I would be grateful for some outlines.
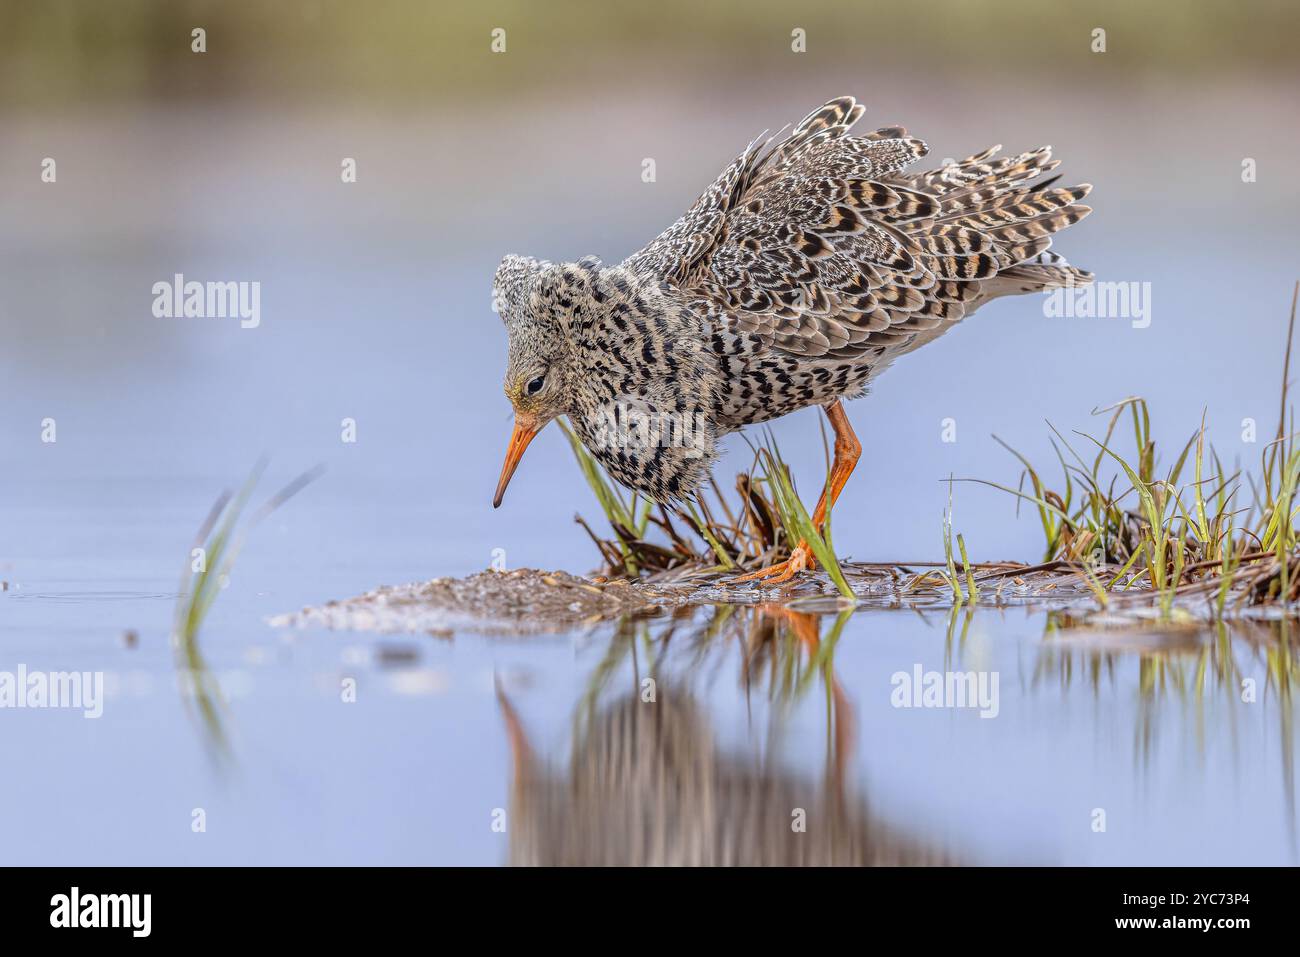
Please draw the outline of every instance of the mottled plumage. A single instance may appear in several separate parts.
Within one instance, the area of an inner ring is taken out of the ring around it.
[[[911,171],[928,147],[899,127],[849,136],[864,108],[849,97],[832,100],[801,121],[783,142],[753,142],[675,224],[619,265],[607,268],[594,258],[563,265],[509,255],[498,270],[494,293],[511,341],[506,391],[530,435],[556,415],[567,414],[584,442],[616,479],[662,502],[689,496],[706,477],[720,435],[812,405],[856,397],[897,357],[933,339],[993,297],[1091,281],[1091,276],[1047,251],[1053,234],[1087,216],[1087,184],[1066,189],[1036,180],[1056,167],[1049,147],[997,159],[998,147],[933,170]],[[513,467],[508,459],[497,501]]]

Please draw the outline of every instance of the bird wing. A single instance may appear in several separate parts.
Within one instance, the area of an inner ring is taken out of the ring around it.
[[[652,276],[720,305],[737,331],[758,334],[774,349],[801,357],[856,358],[909,349],[932,338],[990,296],[1089,280],[1090,276],[1058,259],[1044,258],[1053,233],[1083,218],[1091,210],[1078,204],[1091,187],[1052,188],[1052,182],[1030,183],[1056,166],[1048,147],[1009,157],[995,157],[1000,146],[936,169],[914,173],[907,169],[929,149],[901,127],[882,128],[858,137],[847,134],[865,110],[852,97],[836,98],[805,117],[782,143],[751,143],[677,222],[623,264],[639,273]]]

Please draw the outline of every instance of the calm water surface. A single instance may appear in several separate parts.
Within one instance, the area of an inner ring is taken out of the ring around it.
[[[584,633],[525,639],[275,630],[264,617],[388,578],[405,557],[388,531],[403,502],[351,519],[325,478],[259,530],[199,639],[217,720],[206,720],[167,639],[180,572],[156,557],[181,554],[197,523],[190,482],[104,489],[70,483],[58,487],[64,519],[51,524],[36,508],[4,512],[16,535],[48,529],[50,557],[33,550],[0,598],[0,633],[9,663],[47,670],[102,670],[108,677],[103,717],[89,721],[75,711],[8,711],[0,728],[10,783],[0,791],[0,855],[6,863],[264,863],[787,862],[1296,863],[1293,701],[1278,685],[1282,633],[1276,625],[1211,634],[1077,639],[1054,628],[1047,612],[984,609],[971,612],[867,610],[844,616],[793,614],[773,608],[701,608],[657,619],[609,624]],[[971,708],[896,707],[896,672],[996,673],[996,716]],[[322,529],[349,536],[360,552],[343,561]],[[356,702],[341,700],[347,678],[356,681]],[[1254,702],[1241,700],[1246,678],[1257,688]],[[195,809],[203,809],[206,831],[192,830]]]

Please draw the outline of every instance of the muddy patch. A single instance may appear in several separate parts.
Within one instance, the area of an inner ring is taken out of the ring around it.
[[[407,632],[449,635],[459,630],[502,635],[517,635],[567,631],[631,614],[652,613],[671,598],[660,589],[626,582],[598,583],[564,572],[524,569],[508,572],[485,571],[463,578],[439,578],[426,582],[380,587],[355,598],[335,601],[268,619],[271,626],[291,628],[322,628],[386,632]]]
[[[381,587],[356,597],[334,601],[268,619],[271,626],[287,628],[317,628],[392,633],[426,633],[446,636],[462,630],[492,635],[526,635],[574,631],[626,616],[656,616],[674,607],[707,604],[789,604],[807,611],[826,612],[853,605],[839,597],[832,582],[822,573],[805,574],[796,581],[780,585],[757,583],[732,584],[729,575],[712,572],[696,572],[642,581],[580,577],[561,571],[521,569],[508,572],[485,571],[463,578],[440,578],[425,582]],[[917,584],[918,573],[904,566],[847,565],[845,572],[862,607],[947,608],[954,602],[950,591]],[[983,595],[990,604],[1049,603],[1061,605],[1086,597],[1074,589],[1040,581],[1031,584],[1001,575]]]

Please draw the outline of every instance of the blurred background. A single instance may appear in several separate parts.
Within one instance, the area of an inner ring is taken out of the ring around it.
[[[120,664],[103,637],[137,629],[156,674],[166,674],[169,613],[194,534],[214,498],[268,454],[277,481],[323,461],[329,471],[260,529],[209,624],[210,640],[272,656],[260,617],[398,582],[478,571],[502,548],[508,565],[590,570],[597,556],[572,516],[598,511],[558,430],[550,429],[530,448],[501,511],[489,505],[511,423],[501,388],[506,334],[490,307],[491,276],[504,253],[620,261],[672,222],[750,140],[843,93],[867,103],[865,129],[899,123],[929,143],[935,163],[1001,143],[1011,152],[1052,144],[1066,183],[1093,182],[1092,217],[1058,237],[1055,249],[1104,280],[1151,283],[1150,326],[1122,319],[1046,318],[1040,296],[1003,300],[892,369],[849,411],[866,453],[835,514],[837,548],[859,560],[939,559],[948,475],[1016,483],[1017,463],[991,436],[1050,462],[1049,428],[1103,430],[1091,410],[1137,392],[1150,400],[1158,449],[1168,465],[1207,412],[1211,438],[1224,460],[1253,463],[1276,425],[1287,314],[1297,273],[1297,6],[1289,2],[1016,4],[979,0],[607,4],[502,2],[0,1],[0,575],[9,591],[1,628],[7,660]],[[397,702],[384,724],[324,735],[304,719],[264,766],[287,817],[221,852],[242,861],[260,845],[283,861],[312,846],[321,859],[480,859],[491,836],[454,834],[415,847],[398,811],[367,808],[358,782],[339,792],[312,792],[310,782],[341,752],[385,779],[417,815],[430,770],[382,736],[407,723]],[[126,775],[188,739],[142,703],[131,715],[141,733],[100,750],[94,721],[3,738],[6,754],[46,770],[45,783],[75,794],[81,768]],[[112,825],[193,801],[198,757],[141,799],[127,786],[93,806],[11,795],[6,820],[67,813],[100,844],[78,845],[76,829],[55,840],[68,859],[89,845],[106,861],[173,859]],[[1042,533],[1006,494],[972,484],[956,486],[955,521],[976,560],[1038,558]],[[468,651],[471,693],[442,700],[442,720],[480,728],[472,739],[408,730],[452,767],[506,762],[490,688],[493,653]],[[261,283],[261,321],[155,318],[153,285],[180,272],[189,280]],[[807,409],[772,426],[808,497],[823,480],[818,412]],[[744,441],[733,435],[717,475],[724,486],[749,463]],[[19,859],[44,860],[40,827],[8,836]],[[343,835],[363,807],[375,813],[361,851]],[[476,813],[500,782],[446,797]],[[259,728],[301,713],[285,691]],[[1190,851],[1172,836],[1160,859],[1182,861]],[[1243,420],[1255,419],[1259,441],[1243,441]],[[642,182],[643,159],[655,159],[656,182]],[[356,160],[356,183],[341,181],[346,158]],[[206,53],[192,52],[194,29],[205,30]],[[356,421],[356,442],[343,442],[343,419]],[[41,180],[45,159],[56,160],[56,182]],[[807,52],[792,51],[793,30],[804,30]],[[943,442],[944,419],[955,419],[956,442]],[[960,793],[939,776],[933,794]],[[567,726],[557,706],[552,741]],[[50,418],[58,441],[41,441]]]

